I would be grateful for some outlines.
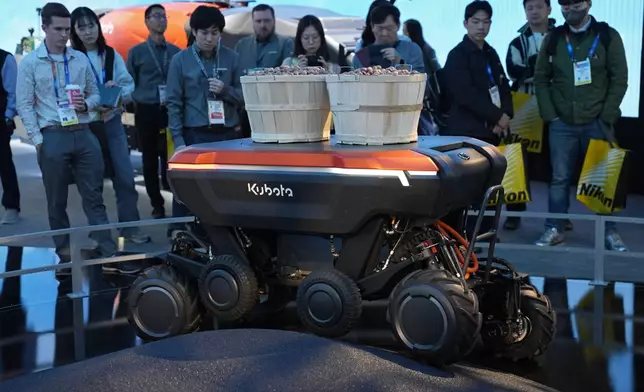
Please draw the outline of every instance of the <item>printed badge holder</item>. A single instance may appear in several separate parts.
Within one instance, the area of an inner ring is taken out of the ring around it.
[[[207,102],[209,125],[225,125],[225,114],[223,101],[219,99],[216,99],[216,95],[209,91],[208,94]],[[213,68],[213,76],[209,76],[202,61],[193,44],[192,49],[193,55],[200,68],[202,73],[206,78],[209,84],[211,79],[218,79],[219,73],[219,50],[221,42],[220,38],[217,47],[216,62]]]
[[[55,61],[51,57],[48,48],[46,48],[48,56],[50,61],[55,95],[58,107],[57,110],[61,126],[66,127],[79,124],[79,120],[72,102],[66,92],[66,100],[61,99],[59,91],[59,86]],[[65,86],[71,85],[70,84],[69,62],[65,51],[63,54],[64,64]]]

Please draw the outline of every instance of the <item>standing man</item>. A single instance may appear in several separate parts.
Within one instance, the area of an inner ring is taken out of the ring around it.
[[[523,4],[527,22],[519,31],[520,35],[511,41],[507,52],[506,63],[508,75],[513,82],[512,90],[527,94],[534,95],[535,91],[533,79],[537,57],[543,41],[547,33],[554,28],[555,20],[549,18],[551,11],[551,0],[523,0]],[[507,217],[503,227],[507,230],[517,230],[521,223],[521,217]],[[507,211],[526,211],[527,207],[526,203],[507,204]]]
[[[239,123],[238,111],[244,103],[240,80],[239,55],[231,49],[221,45],[221,34],[225,26],[225,18],[217,7],[202,6],[196,8],[190,18],[190,26],[192,34],[195,38],[194,44],[177,54],[171,61],[168,76],[168,103],[169,125],[176,151],[188,145],[235,139],[239,136],[235,128]],[[187,216],[189,212],[183,204],[173,201],[173,217]],[[174,229],[181,229],[181,225],[176,225]]]
[[[279,35],[275,33],[275,15],[274,10],[271,6],[264,4],[259,4],[252,9],[252,16],[254,35],[245,37],[238,41],[235,47],[235,51],[239,54],[239,62],[243,73],[246,74],[249,69],[257,68],[280,67],[285,59],[292,56],[294,45],[292,38]]]
[[[498,146],[502,135],[508,132],[510,120],[513,116],[512,96],[502,63],[496,51],[485,40],[490,30],[493,13],[491,5],[486,1],[474,1],[465,7],[464,23],[467,33],[462,40],[448,55],[443,72],[450,100],[449,117],[443,135],[472,137]],[[491,229],[493,217],[485,217],[481,228],[483,232]],[[468,236],[472,236],[473,226],[468,228]],[[455,227],[461,227],[463,222],[457,222]],[[473,224],[475,220],[471,219],[467,221]]]
[[[485,40],[490,30],[492,14],[492,6],[486,1],[475,1],[466,6],[464,23],[467,33],[461,42],[449,53],[445,64],[444,71],[451,101],[448,123],[443,135],[466,136],[473,137],[495,145],[499,144],[501,135],[507,131],[513,114],[512,98],[507,78],[497,52]]]
[[[243,75],[247,74],[249,69],[259,68],[280,67],[285,59],[291,57],[294,49],[294,41],[289,37],[282,36],[275,33],[275,16],[274,9],[269,5],[263,4],[259,4],[252,9],[252,17],[254,34],[243,38],[239,40],[235,47],[235,51],[239,56],[239,64]],[[250,125],[247,114],[243,108],[240,111],[240,117],[241,121],[240,126],[243,138],[250,136]]]
[[[167,101],[167,75],[169,63],[174,55],[180,51],[179,47],[166,42],[164,35],[167,28],[167,18],[165,8],[159,4],[153,4],[147,8],[144,15],[149,34],[148,40],[130,49],[127,60],[127,67],[135,82],[135,91],[131,94],[136,106],[135,122],[138,132],[139,143],[142,154],[144,180],[147,193],[150,199],[153,218],[160,219],[165,217],[165,202],[160,190],[159,171],[159,160],[164,174],[167,166],[167,153],[165,148],[161,148],[160,132],[168,126]]]
[[[54,230],[70,228],[69,218],[66,212],[70,179],[74,176],[86,216],[90,225],[109,224],[102,196],[104,164],[99,143],[88,126],[89,118],[88,113],[97,108],[100,102],[99,90],[87,59],[83,53],[67,47],[71,26],[70,13],[63,4],[50,2],[46,4],[41,10],[42,28],[45,33],[45,40],[37,49],[22,59],[19,68],[17,87],[17,110],[24,124],[28,136],[36,147],[38,163],[41,169],[46,194],[50,227]],[[109,230],[91,232],[90,237],[98,244],[97,251],[105,258],[117,251]],[[57,253],[63,258],[69,255],[69,236],[54,236]]]
[[[549,126],[551,161],[553,172],[549,192],[549,212],[567,214],[570,202],[570,186],[578,163],[583,160],[591,139],[606,140],[606,133],[613,132],[612,127],[621,116],[620,106],[627,89],[628,80],[627,63],[623,42],[618,32],[603,22],[599,22],[589,14],[592,0],[559,0],[566,23],[550,32],[544,43],[537,60],[534,80],[540,112],[543,119]],[[536,244],[540,246],[552,246],[564,242],[565,220],[549,219],[545,223],[546,230]],[[617,251],[628,251],[618,233],[613,222],[607,222],[605,244],[607,249]]]
[[[372,31],[374,36],[374,42],[365,46],[356,52],[351,65],[355,68],[377,66],[387,67],[405,64],[410,65],[412,70],[422,73],[426,72],[422,50],[420,46],[413,42],[400,40],[397,33],[400,28],[400,12],[398,8],[390,4],[377,5],[371,12],[369,16]]]
[[[11,137],[15,128],[14,119],[16,115],[16,98],[17,64],[15,58],[8,52],[0,49],[0,112],[4,113],[4,119],[0,124],[0,177],[3,189],[2,204],[5,209],[5,213],[0,222],[0,224],[13,224],[19,221],[20,205],[20,194],[16,170],[13,161],[10,143]]]

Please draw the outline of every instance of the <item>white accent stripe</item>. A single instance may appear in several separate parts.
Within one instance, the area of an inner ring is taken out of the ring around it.
[[[295,173],[322,173],[348,176],[367,177],[395,177],[399,179],[402,185],[406,187],[410,185],[408,177],[437,177],[437,171],[410,171],[406,172],[401,170],[363,169],[331,168],[309,167],[268,166],[244,165],[206,164],[192,164],[170,163],[167,170],[194,170],[197,166],[199,170],[218,170],[241,171],[265,171]]]

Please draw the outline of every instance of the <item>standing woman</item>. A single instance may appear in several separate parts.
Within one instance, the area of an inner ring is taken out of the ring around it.
[[[414,19],[410,19],[403,23],[403,34],[411,39],[411,41],[417,44],[421,49],[423,53],[423,58],[426,70],[428,74],[432,75],[442,68],[437,58],[435,50],[424,40],[421,23]]]
[[[440,101],[439,87],[437,79],[437,72],[442,68],[437,58],[435,50],[425,41],[423,34],[422,26],[418,20],[410,19],[403,23],[403,34],[408,37],[421,48],[423,56],[423,61],[427,75],[428,87],[419,124],[419,134],[424,135],[434,135],[439,133],[439,127],[444,126],[444,122],[440,115],[439,110],[441,105]]]
[[[297,65],[302,67],[311,66],[321,66],[327,69],[329,72],[338,73],[340,69],[338,65],[330,63],[330,56],[325,37],[324,29],[321,22],[316,16],[310,15],[306,15],[300,19],[297,27],[293,53],[292,57],[288,57],[283,61],[283,65],[293,66]]]
[[[70,39],[73,48],[84,53],[90,62],[93,73],[99,86],[111,87],[116,86],[121,87],[121,97],[124,104],[131,102],[131,94],[134,89],[134,82],[126,67],[123,59],[115,50],[107,45],[97,15],[90,9],[86,7],[78,7],[71,13],[71,34]],[[118,108],[112,108],[99,107],[96,112],[92,112],[92,121],[104,123],[107,148],[105,152],[111,159],[112,169],[110,175],[116,195],[118,218],[119,222],[139,221],[138,202],[138,193],[135,188],[134,173],[130,159],[127,137],[121,121],[122,110]],[[138,227],[129,227],[121,230],[121,234],[126,240],[136,243],[145,243],[150,241],[150,237],[142,232]]]

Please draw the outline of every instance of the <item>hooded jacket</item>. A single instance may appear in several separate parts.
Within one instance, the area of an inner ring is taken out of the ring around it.
[[[535,91],[533,80],[535,70],[536,60],[541,46],[545,39],[545,35],[541,33],[533,33],[528,23],[526,23],[517,31],[521,34],[510,42],[506,58],[506,67],[508,75],[512,82],[512,90],[534,95]],[[556,23],[555,19],[549,18],[548,32],[554,29]]]

